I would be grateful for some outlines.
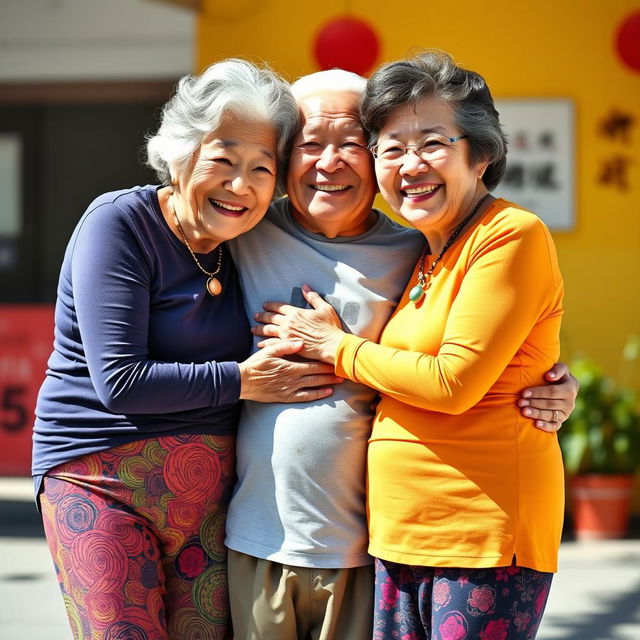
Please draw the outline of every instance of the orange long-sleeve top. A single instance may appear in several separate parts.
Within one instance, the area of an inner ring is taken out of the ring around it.
[[[546,227],[535,215],[499,198],[452,246],[435,269],[425,297],[417,304],[409,300],[408,293],[417,280],[417,269],[378,344],[351,334],[343,337],[336,358],[336,373],[380,390],[381,397],[370,440],[367,470],[370,554],[383,559],[413,565],[479,568],[510,565],[514,559],[518,565],[549,572],[556,570],[564,507],[562,460],[556,435],[541,431],[520,415],[516,402],[522,388],[543,383],[543,375],[558,358],[563,286],[553,241]]]

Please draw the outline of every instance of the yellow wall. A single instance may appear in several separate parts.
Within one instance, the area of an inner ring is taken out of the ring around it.
[[[317,70],[311,43],[320,25],[347,12],[368,21],[380,35],[381,49],[380,62],[403,57],[413,47],[438,47],[451,53],[458,62],[485,75],[495,97],[569,97],[576,102],[576,191],[577,225],[573,231],[554,234],[566,283],[566,317],[563,331],[564,359],[581,349],[598,360],[614,375],[618,370],[621,347],[629,334],[640,330],[640,73],[626,69],[617,56],[614,43],[617,27],[627,14],[640,10],[640,3],[629,0],[545,0],[518,3],[511,0],[495,0],[489,5],[468,0],[446,3],[419,1],[397,4],[398,11],[389,10],[389,0],[362,0],[295,3],[285,0],[205,0],[199,24],[197,61],[200,68],[217,59],[234,55],[265,61],[290,78]],[[600,136],[599,123],[614,109],[628,113],[636,119],[628,146]],[[627,176],[629,187],[627,191],[597,182],[604,161],[619,153],[634,159]]]

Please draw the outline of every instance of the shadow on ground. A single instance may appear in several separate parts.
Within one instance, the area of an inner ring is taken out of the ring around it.
[[[576,620],[574,616],[560,616],[552,614],[547,614],[545,622],[557,629],[563,629],[562,640],[616,640],[623,637],[629,639],[629,634],[623,636],[616,634],[616,627],[638,624],[640,617],[640,581],[634,586],[629,585],[625,594],[617,593],[609,597],[604,594],[598,604],[598,610],[588,614],[583,614],[581,620]]]

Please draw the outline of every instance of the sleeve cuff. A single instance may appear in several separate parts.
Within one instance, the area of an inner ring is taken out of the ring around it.
[[[340,343],[336,354],[335,367],[336,375],[347,378],[358,383],[355,373],[356,369],[356,359],[358,351],[368,340],[351,334],[346,334],[342,339]]]
[[[240,374],[238,363],[234,362],[220,362],[215,364],[217,371],[213,371],[215,380],[213,392],[213,406],[217,406],[239,402],[241,385]]]

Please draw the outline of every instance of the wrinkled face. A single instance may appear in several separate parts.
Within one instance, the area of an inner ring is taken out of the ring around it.
[[[221,242],[233,238],[255,226],[264,215],[272,199],[276,183],[276,153],[277,137],[275,129],[268,123],[248,120],[230,113],[223,118],[219,127],[207,136],[194,156],[191,167],[177,177],[175,209],[195,251],[208,252]]]
[[[375,162],[377,180],[382,194],[391,207],[410,224],[424,233],[431,231],[446,234],[469,213],[478,189],[482,188],[481,179],[488,163],[470,163],[468,139],[448,140],[462,135],[454,120],[454,114],[449,104],[439,98],[427,97],[414,104],[401,105],[392,112],[379,133],[377,148],[385,150],[393,157],[395,150],[405,145],[412,147],[398,160],[386,161],[381,153]],[[413,150],[419,148],[424,152],[422,158]]]
[[[367,148],[367,140],[359,118],[359,101],[361,96],[355,92],[325,92],[306,96],[298,101],[302,117],[301,129],[294,143],[287,176],[287,191],[292,207],[293,214],[301,225],[312,231],[332,237],[339,235],[355,235],[366,230],[376,189],[371,156]]]

